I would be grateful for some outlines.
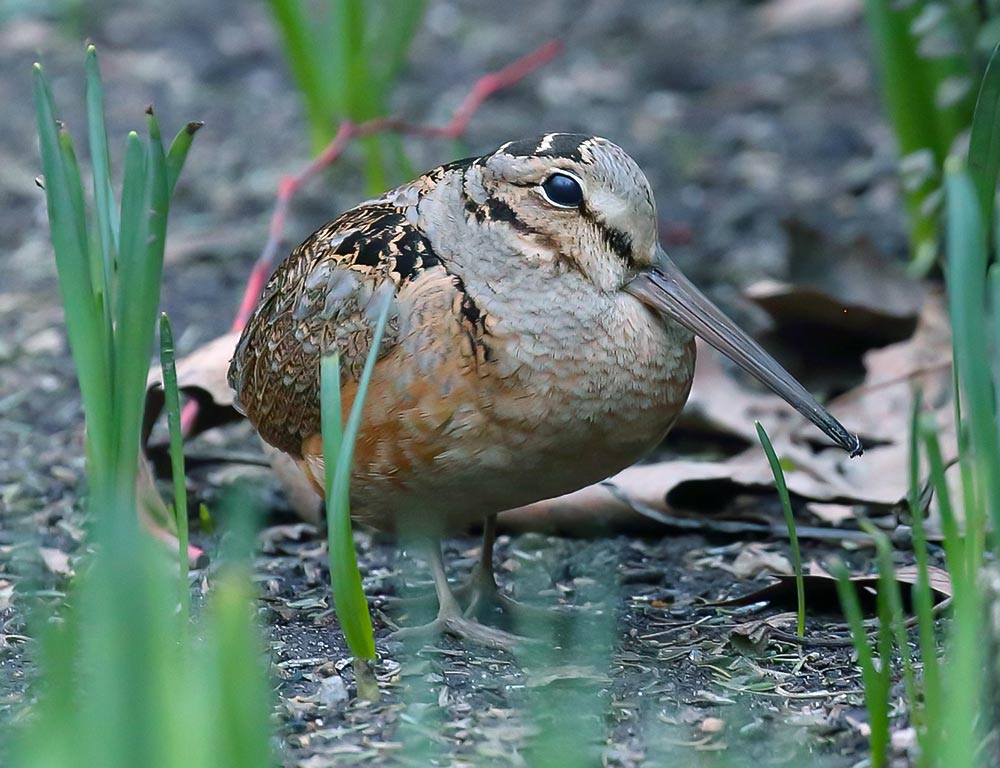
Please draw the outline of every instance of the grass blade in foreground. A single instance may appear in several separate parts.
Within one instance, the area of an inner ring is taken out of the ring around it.
[[[923,711],[918,693],[911,655],[900,587],[892,559],[892,549],[888,537],[867,519],[862,518],[859,522],[862,528],[871,536],[875,543],[878,571],[878,595],[880,602],[880,619],[883,625],[880,629],[880,636],[888,639],[894,635],[896,645],[902,662],[905,688],[909,706],[911,720],[918,726],[923,720]],[[891,656],[887,651],[883,656],[883,663],[887,664]]]
[[[169,434],[169,451],[174,491],[174,506],[178,543],[178,562],[180,570],[178,588],[182,622],[186,623],[190,615],[188,553],[188,510],[185,480],[185,466],[180,416],[180,407],[175,360],[175,350],[172,331],[166,312],[160,314],[160,357],[163,380],[164,402]]]
[[[96,49],[92,45],[88,47],[86,64],[88,128],[98,235],[103,265],[103,283],[105,287],[112,285],[117,268],[117,258],[119,222],[114,203],[114,196],[110,174],[110,162],[104,116],[103,87],[100,76]],[[110,296],[105,296],[105,316],[109,325],[114,314]]]
[[[927,211],[925,205],[938,187],[941,169],[955,135],[965,127],[965,120],[959,113],[962,107],[939,108],[935,97],[937,88],[947,77],[958,73],[950,71],[953,57],[933,61],[921,55],[912,30],[921,9],[919,4],[902,4],[887,0],[865,0],[866,17],[878,70],[882,99],[898,145],[900,156],[921,169],[919,173],[904,173],[904,190],[909,223],[912,264],[919,271],[924,272],[931,266],[938,247],[939,220],[937,211]]]
[[[145,142],[132,132],[127,141],[122,210],[117,230],[104,167],[108,155],[95,52],[88,51],[88,122],[95,165],[96,229],[88,227],[83,190],[70,136],[58,128],[50,90],[40,66],[35,67],[35,93],[50,226],[71,347],[84,402],[91,529],[88,546],[94,553],[73,584],[59,623],[42,616],[39,694],[31,716],[13,739],[16,768],[135,768],[262,768],[272,764],[268,743],[270,705],[244,577],[242,590],[233,594],[222,577],[210,600],[205,640],[190,654],[190,626],[176,621],[176,597],[171,587],[171,563],[137,524],[136,472],[139,443],[139,420],[156,319],[169,193],[168,173],[179,173],[184,155],[176,154],[170,172],[153,116]],[[106,247],[118,242],[121,271],[106,268]]]
[[[349,483],[355,443],[357,438],[365,399],[393,299],[393,286],[385,283],[372,301],[378,301],[381,293],[382,304],[374,329],[370,348],[346,425],[342,428],[339,355],[335,352],[323,358],[321,372],[322,421],[324,454],[326,503],[330,569],[335,609],[350,649],[356,660],[355,668],[359,696],[370,699],[377,698],[377,688],[366,667],[357,662],[375,659],[374,638],[370,615],[358,568],[350,517]]]
[[[981,84],[972,121],[968,153],[968,168],[974,182],[980,206],[980,213],[983,231],[988,232],[994,211],[994,200],[998,175],[1000,171],[1000,44],[992,53]]]
[[[995,527],[1000,518],[1000,449],[997,436],[997,413],[990,367],[989,328],[985,312],[987,259],[986,238],[980,215],[979,200],[969,174],[956,162],[949,166],[946,181],[947,204],[948,288],[955,362],[959,387],[956,397],[960,397],[964,410],[957,430],[969,432],[968,446],[960,458],[973,483],[963,486],[966,537],[962,553],[964,563],[949,563],[950,570],[957,566],[964,571],[959,590],[957,582],[953,598],[954,620],[949,638],[946,671],[942,678],[946,680],[942,753],[956,766],[976,766],[982,733],[985,657],[982,595],[978,584],[988,517]],[[944,486],[943,468],[937,482]]]
[[[920,417],[922,405],[922,394],[919,390],[915,393],[910,426],[910,473],[909,506],[913,535],[913,544],[918,572],[917,582],[914,588],[914,605],[917,614],[920,658],[923,665],[922,696],[923,705],[919,720],[911,714],[917,733],[918,742],[924,754],[934,755],[938,752],[939,735],[935,724],[941,722],[941,691],[940,668],[937,655],[938,645],[934,627],[933,599],[930,586],[927,540],[924,524],[925,511],[921,502],[920,475]]]
[[[887,752],[890,741],[889,722],[889,659],[884,657],[880,668],[876,668],[864,624],[860,605],[855,587],[844,564],[838,560],[831,564],[830,572],[835,577],[841,605],[848,623],[861,670],[865,691],[865,700],[868,711],[871,731],[870,743],[872,767],[881,768],[887,764]]]
[[[788,491],[780,461],[775,452],[772,444],[763,426],[758,420],[754,422],[759,439],[767,457],[778,492],[788,531],[792,552],[793,568],[796,580],[797,604],[797,633],[800,638],[804,635],[805,623],[805,604],[804,581],[800,550],[795,521]]]
[[[176,135],[168,151],[166,158],[166,163],[168,194],[172,194],[192,144],[194,135],[205,123],[198,121],[188,122]]]
[[[953,165],[948,171],[946,185],[948,205],[948,280],[950,311],[954,337],[955,359],[965,410],[964,426],[968,428],[976,473],[979,504],[973,505],[974,516],[967,513],[967,526],[975,541],[981,542],[985,535],[987,512],[991,516],[994,529],[1000,530],[1000,447],[996,426],[996,412],[987,343],[989,328],[984,310],[988,256],[984,231],[973,184],[968,173]]]

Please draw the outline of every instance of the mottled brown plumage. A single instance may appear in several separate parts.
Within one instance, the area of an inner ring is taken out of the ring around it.
[[[618,146],[598,137],[548,133],[539,138],[507,143],[491,154],[445,165],[347,212],[313,234],[281,264],[269,282],[237,348],[229,374],[239,404],[263,439],[294,457],[321,493],[324,477],[320,428],[319,375],[321,357],[337,348],[341,354],[344,408],[350,407],[371,339],[381,295],[391,293],[389,322],[379,351],[356,449],[351,489],[352,513],[364,522],[433,538],[506,509],[571,491],[610,475],[636,461],[663,438],[686,400],[694,367],[693,327],[752,369],[847,448],[861,447],[762,351],[731,326],[675,269],[658,248],[654,199],[643,172]],[[438,561],[432,558],[441,606],[440,625],[498,645],[503,638],[460,622]]]

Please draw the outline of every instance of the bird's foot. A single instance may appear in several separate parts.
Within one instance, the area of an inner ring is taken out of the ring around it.
[[[562,609],[532,606],[517,601],[501,592],[492,573],[477,564],[466,581],[452,590],[455,600],[464,607],[463,616],[475,617],[481,620],[496,619],[512,625],[530,627],[540,623],[550,623],[562,614]],[[434,591],[423,594],[403,597],[395,596],[382,596],[377,598],[379,606],[392,613],[415,614],[426,614],[434,609],[438,599]]]
[[[516,649],[537,641],[482,624],[474,618],[464,615],[456,603],[441,610],[433,621],[420,626],[397,629],[389,636],[390,640],[406,643],[411,642],[425,642],[430,641],[444,634],[448,634],[463,640],[469,640],[491,648],[512,652]]]
[[[492,572],[477,564],[466,581],[452,590],[456,602],[463,607],[462,616],[469,618],[475,618],[488,623],[499,623],[504,626],[523,628],[529,631],[534,627],[549,626],[567,618],[567,610],[564,606],[552,607],[532,606],[513,599],[501,591]],[[434,592],[406,597],[390,596],[377,597],[378,605],[393,614],[426,615],[434,609],[437,603],[437,596]]]
[[[499,588],[492,575],[480,566],[476,565],[468,579],[451,590],[453,595],[459,604],[468,606],[465,612],[469,616],[469,609],[477,603],[481,603],[493,605],[497,599],[513,601],[499,594]],[[404,596],[389,595],[376,597],[379,606],[394,612],[431,611],[437,606],[437,594],[432,590],[427,590],[420,594]]]
[[[565,607],[561,606],[545,607],[531,605],[517,601],[501,592],[491,571],[477,565],[473,571],[469,580],[464,586],[466,608],[464,612],[465,616],[502,624],[533,635],[539,629],[547,629],[568,619],[569,615]]]

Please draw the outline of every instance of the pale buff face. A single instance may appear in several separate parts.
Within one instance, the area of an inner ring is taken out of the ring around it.
[[[464,194],[488,221],[507,222],[511,229],[534,242],[539,248],[557,254],[604,292],[619,290],[640,271],[653,265],[657,242],[655,202],[648,181],[639,167],[621,148],[605,139],[573,134],[547,134],[539,138],[507,143],[474,163],[464,174]],[[557,174],[565,186],[577,185],[581,194],[578,205],[560,205],[546,193],[546,184]]]

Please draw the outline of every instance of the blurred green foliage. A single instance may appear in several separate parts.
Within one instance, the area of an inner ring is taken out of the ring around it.
[[[870,525],[865,527],[877,543],[879,579],[878,600],[879,626],[873,651],[861,619],[856,592],[842,565],[836,569],[840,593],[862,669],[871,728],[871,761],[875,768],[889,764],[891,685],[890,667],[894,647],[903,671],[909,720],[916,732],[918,768],[977,768],[991,764],[987,741],[1000,725],[987,694],[999,671],[996,644],[982,641],[993,636],[984,568],[990,548],[994,562],[1000,551],[1000,444],[997,396],[1000,380],[1000,265],[990,266],[990,244],[995,250],[997,234],[989,227],[995,197],[999,151],[995,145],[1000,72],[995,51],[986,70],[973,119],[968,165],[952,156],[945,164],[946,273],[953,344],[958,459],[961,490],[956,497],[945,476],[946,466],[935,422],[922,412],[918,394],[912,420],[909,500],[918,573],[914,594],[920,667],[911,653],[908,629],[888,538]],[[924,531],[921,468],[926,467],[940,513],[947,567],[952,585],[952,617],[942,649],[936,634],[928,567],[927,537]]]
[[[357,123],[388,114],[389,100],[404,66],[411,42],[423,18],[426,0],[267,0],[281,37],[287,61],[304,100],[314,154],[319,153],[335,135],[341,121],[348,119]],[[401,171],[408,171],[398,138],[372,135],[362,140],[369,191],[374,194],[385,190]]]
[[[968,139],[975,103],[975,88],[1000,37],[1000,3],[995,0],[907,0],[865,0],[866,14],[886,112],[896,137],[900,158],[899,169],[908,213],[912,265],[915,272],[923,274],[935,264],[941,249],[944,165],[950,154],[964,154],[964,142]]]
[[[192,626],[185,611],[178,612],[178,589],[188,592],[186,574],[138,526],[136,482],[142,408],[158,307],[169,201],[198,124],[186,125],[166,152],[154,114],[149,109],[147,138],[128,134],[120,207],[114,202],[101,82],[95,48],[87,53],[87,113],[95,211],[89,213],[73,142],[58,120],[49,85],[40,65],[35,65],[35,97],[50,227],[71,348],[85,407],[90,553],[59,617],[40,627],[38,698],[31,716],[15,737],[14,764],[19,767],[186,768],[227,766],[249,768],[273,765],[269,742],[270,697],[262,660],[263,649],[252,617],[249,573],[245,563],[222,567],[202,621]],[[176,381],[168,397],[176,413]]]

